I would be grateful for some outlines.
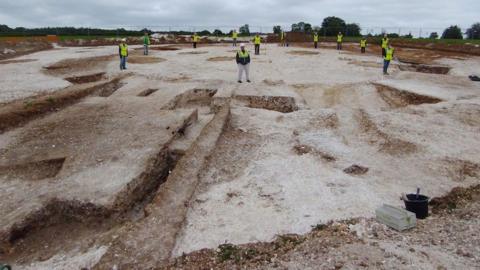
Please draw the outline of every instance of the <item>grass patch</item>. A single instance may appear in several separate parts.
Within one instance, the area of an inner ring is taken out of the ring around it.
[[[236,246],[235,245],[226,243],[219,246],[219,250],[217,253],[218,259],[222,262],[230,260],[234,260],[238,262],[239,261],[241,257],[240,252],[241,254],[241,250]]]

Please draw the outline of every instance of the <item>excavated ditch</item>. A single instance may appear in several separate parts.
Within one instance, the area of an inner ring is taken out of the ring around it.
[[[399,65],[399,69],[402,71],[408,71],[424,73],[435,74],[441,74],[443,75],[448,74],[451,68],[446,66],[429,65],[413,63],[409,63],[405,64]]]
[[[171,110],[183,108],[202,107],[210,107],[212,100],[213,96],[217,93],[217,89],[192,89],[181,94],[176,96],[176,97],[161,109],[167,110]]]
[[[380,96],[387,104],[393,108],[405,107],[411,105],[432,104],[444,101],[438,98],[419,94],[403,90],[398,89],[393,87],[381,84],[374,83],[375,88],[376,87],[377,91]]]
[[[99,72],[101,73],[88,74],[90,75],[76,76],[69,77],[63,78],[73,84],[80,84],[94,82],[104,79],[105,73],[106,72]]]
[[[21,179],[26,181],[30,181],[43,180],[43,179],[55,177],[61,169],[66,158],[57,158],[55,159],[50,159],[11,165],[5,166],[0,166],[0,174],[8,179],[9,178],[14,178]]]
[[[246,104],[247,107],[260,109],[271,110],[280,112],[284,113],[288,113],[293,112],[298,110],[298,106],[297,106],[294,98],[287,96],[261,96],[239,95],[235,95],[234,99]]]
[[[31,120],[51,112],[55,112],[65,107],[78,102],[85,97],[92,95],[108,97],[124,85],[119,77],[106,82],[96,84],[75,85],[47,95],[42,95],[12,102],[1,107],[0,110],[0,134],[12,128],[20,126]]]
[[[137,96],[141,97],[145,97],[150,95],[158,91],[160,89],[149,89],[151,88],[144,90],[140,92]]]

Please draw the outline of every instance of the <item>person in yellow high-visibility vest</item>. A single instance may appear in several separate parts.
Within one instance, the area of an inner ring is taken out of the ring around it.
[[[280,32],[280,42],[281,46],[285,46],[285,34],[283,30]]]
[[[259,55],[260,53],[261,37],[260,38],[259,33],[257,33],[253,40],[254,41],[255,49],[255,55]]]
[[[360,41],[361,52],[362,54],[366,52],[367,41],[365,37],[362,37]]]
[[[197,48],[197,43],[199,42],[199,38],[201,38],[196,34],[198,33],[194,33],[192,38],[193,40],[193,48]]]
[[[384,36],[381,41],[382,52],[382,56],[385,57],[386,55],[386,50],[388,46],[390,43],[389,38],[388,40],[387,34],[384,34]]]
[[[388,68],[390,64],[390,63],[393,59],[394,55],[394,48],[392,47],[388,44],[386,50],[386,56],[385,54],[384,59],[383,74],[385,75],[389,75],[388,72]]]
[[[235,47],[237,46],[237,42],[238,34],[235,29],[234,31],[233,29],[232,36],[233,42],[233,46]]]
[[[242,77],[243,73],[245,73],[247,82],[250,83],[249,76],[250,57],[249,53],[245,48],[245,44],[241,43],[243,44],[240,44],[240,50],[237,52],[236,57],[236,64],[237,62],[239,72],[238,73],[238,83],[242,83]]]
[[[314,33],[313,39],[314,43],[314,48],[316,49],[318,48],[318,44],[319,38],[318,33]]]
[[[120,70],[127,70],[126,65],[128,54],[128,46],[126,43],[126,39],[122,39],[120,44],[119,45],[120,66]]]
[[[337,36],[337,50],[342,50],[343,36],[343,35],[340,31]]]

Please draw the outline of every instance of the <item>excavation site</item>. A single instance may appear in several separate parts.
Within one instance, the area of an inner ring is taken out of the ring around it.
[[[254,55],[252,43],[245,45],[250,52],[250,82],[237,83],[236,48],[230,43],[202,43],[194,50],[189,43],[151,45],[149,55],[143,55],[143,45],[130,45],[126,71],[119,69],[118,45],[68,46],[61,44],[0,62],[0,262],[16,269],[393,269],[480,269],[480,84],[467,77],[480,69],[480,57],[462,52],[447,52],[433,48],[397,48],[398,60],[392,61],[388,76],[382,74],[383,62],[379,45],[373,45],[362,55],[357,44],[346,43],[340,52],[332,42],[322,42],[317,50],[307,43],[293,43],[286,47],[274,42],[262,43],[259,55]],[[417,218],[415,227],[405,230],[395,230],[380,221],[376,211],[384,205],[404,209],[405,194],[416,194],[417,190],[430,198],[428,218]]]

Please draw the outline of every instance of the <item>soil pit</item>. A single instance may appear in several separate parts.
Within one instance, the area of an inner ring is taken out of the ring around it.
[[[147,89],[143,91],[138,94],[137,96],[141,97],[145,97],[150,95],[154,93],[160,89]]]
[[[168,51],[173,51],[180,50],[180,48],[174,47],[168,47],[162,46],[160,47],[149,47],[150,50]],[[143,50],[143,48],[139,49],[142,50]]]
[[[235,59],[235,57],[225,56],[218,56],[220,57],[216,57],[208,58],[207,61],[215,62],[230,61],[234,61]]]
[[[91,74],[87,75],[79,76],[66,77],[65,80],[69,81],[70,83],[77,84],[89,83],[99,81],[103,79],[105,75],[105,72],[101,72],[99,73]]]
[[[403,90],[398,89],[385,85],[374,83],[375,88],[376,87],[377,91],[382,99],[393,108],[398,108],[407,106],[412,105],[429,104],[433,104],[438,103],[444,101],[440,99],[435,97],[433,97],[419,94]]]
[[[128,58],[128,62],[132,64],[145,64],[160,63],[166,61],[166,59],[157,57],[145,56],[139,56],[133,55],[135,56],[129,56]]]
[[[286,53],[293,55],[305,56],[312,55],[317,55],[321,53],[317,52],[309,51],[299,50],[293,50],[295,51],[290,51]]]
[[[399,69],[402,71],[410,71],[423,73],[436,74],[440,74],[444,75],[449,73],[451,68],[446,66],[436,66],[432,65],[416,64],[411,64],[409,65],[399,65]]]
[[[254,108],[270,110],[276,111],[284,113],[290,113],[298,110],[298,106],[297,106],[294,98],[287,96],[262,96],[240,95],[236,95],[234,98],[239,101],[246,103],[246,107]]]
[[[61,169],[66,158],[58,158],[56,159],[52,159],[26,163],[20,164],[16,164],[8,166],[0,166],[0,175],[7,177],[7,179],[14,178],[20,179],[28,181],[32,181],[55,177]]]
[[[163,107],[163,109],[172,110],[182,108],[188,108],[206,106],[211,106],[212,97],[217,93],[217,89],[193,89],[176,96],[172,101],[171,101]]]

